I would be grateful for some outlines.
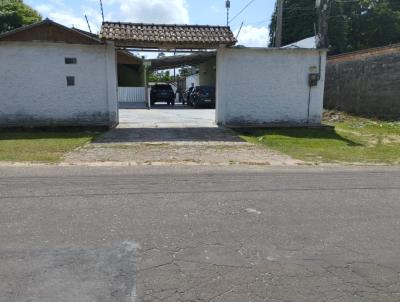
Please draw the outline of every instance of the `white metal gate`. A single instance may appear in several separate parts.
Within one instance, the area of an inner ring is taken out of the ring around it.
[[[145,92],[145,87],[118,87],[118,102],[121,103],[143,103],[146,101]]]

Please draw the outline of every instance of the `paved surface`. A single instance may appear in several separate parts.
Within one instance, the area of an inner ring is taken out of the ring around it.
[[[151,110],[145,109],[120,109],[119,114],[120,124],[129,124],[129,128],[147,128],[162,127],[166,128],[177,127],[216,127],[215,122],[215,109],[208,109],[204,108],[200,109],[195,109],[191,107],[178,104],[174,107],[161,104],[156,104]]]
[[[231,130],[215,126],[214,120],[215,109],[194,109],[180,105],[174,107],[159,105],[152,110],[142,109],[120,109],[120,116],[121,124],[116,128],[109,131],[90,144],[67,155],[65,164],[86,165],[113,165],[117,164],[132,165],[262,165],[295,165],[302,162],[293,159],[288,156],[260,146],[244,142]]]
[[[86,301],[292,301],[400,301],[400,202],[400,169],[278,169],[252,169],[170,168],[58,168],[0,168],[0,301]]]

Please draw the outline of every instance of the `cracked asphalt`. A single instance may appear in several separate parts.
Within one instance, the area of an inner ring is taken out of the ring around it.
[[[149,167],[1,167],[0,173],[0,301],[86,301],[327,301],[400,301],[400,168],[320,168],[298,167],[277,168]]]

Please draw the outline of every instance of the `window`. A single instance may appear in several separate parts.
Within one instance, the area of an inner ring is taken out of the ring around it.
[[[77,64],[77,58],[65,58],[65,64]]]
[[[75,77],[73,76],[67,76],[66,78],[67,82],[67,86],[75,86]]]

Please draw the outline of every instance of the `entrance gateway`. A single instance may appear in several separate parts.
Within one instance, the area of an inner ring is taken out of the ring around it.
[[[135,103],[141,105],[144,101],[149,109],[151,108],[150,95],[147,80],[147,73],[159,70],[174,69],[174,85],[181,94],[192,84],[185,85],[189,80],[180,79],[176,81],[175,68],[187,66],[195,66],[203,71],[195,75],[197,80],[195,85],[216,86],[216,48],[232,46],[237,42],[229,27],[222,26],[196,25],[178,25],[108,22],[104,22],[101,29],[100,38],[105,41],[112,41],[117,48],[133,51],[174,52],[174,56],[167,56],[157,59],[142,61],[141,66],[136,65],[136,69],[126,70],[126,65],[118,65],[119,83],[119,103],[121,108],[136,108]],[[125,77],[135,78],[138,80],[128,82],[121,80]],[[137,74],[132,76],[133,72]]]
[[[177,53],[193,53],[189,55],[181,55],[151,60],[151,68],[156,69],[172,68],[190,65],[204,66],[204,70],[199,70],[200,77],[211,69],[214,74],[214,78],[205,77],[205,81],[214,81],[216,89],[216,121],[218,125],[233,126],[289,126],[320,125],[322,118],[326,57],[326,49],[276,48],[259,48],[233,47],[237,42],[230,28],[225,26],[148,24],[138,23],[104,22],[101,29],[100,38],[104,41],[112,41],[117,48],[134,51],[165,51]]]

